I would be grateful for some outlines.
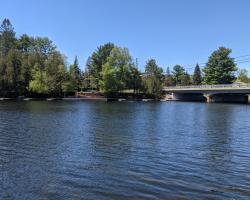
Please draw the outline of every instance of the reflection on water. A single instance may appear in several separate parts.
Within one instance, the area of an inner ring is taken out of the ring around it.
[[[54,199],[213,199],[247,199],[250,195],[250,143],[250,107],[244,105],[222,104],[186,103],[175,102],[153,103],[114,102],[110,103],[98,102],[0,102],[0,167],[1,171],[0,182],[0,199]]]

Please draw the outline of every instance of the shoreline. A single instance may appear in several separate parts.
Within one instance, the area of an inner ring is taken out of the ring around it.
[[[37,101],[56,102],[64,101],[69,102],[89,101],[96,102],[146,102],[186,102],[206,103],[207,105],[207,102],[203,101],[185,101],[174,99],[136,99],[116,98],[84,98],[70,97],[66,97],[64,98],[0,98],[0,103],[3,102],[24,102]],[[226,101],[224,102],[213,102],[212,104],[220,103],[233,104],[239,104],[250,105],[250,102],[234,102]]]
[[[163,101],[176,101],[174,100],[156,99],[134,99],[116,98],[85,98],[69,97],[65,97],[63,98],[0,98],[0,102],[3,101],[94,101],[111,102],[118,102],[131,101],[142,102]]]

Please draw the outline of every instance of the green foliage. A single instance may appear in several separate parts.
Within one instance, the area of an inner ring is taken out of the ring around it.
[[[14,29],[9,19],[4,19],[0,27],[0,56],[6,56],[10,50],[15,48],[15,41],[16,43],[15,33]]]
[[[18,50],[23,53],[28,53],[32,51],[34,46],[35,46],[35,42],[34,38],[27,36],[29,35],[23,34],[25,35],[21,35],[19,39],[18,39],[16,43],[17,47]]]
[[[191,79],[189,75],[181,65],[175,65],[171,74],[169,67],[164,78],[162,67],[158,67],[155,60],[151,59],[147,62],[143,76],[137,68],[137,60],[135,63],[127,48],[118,47],[111,43],[108,43],[98,47],[96,51],[92,53],[87,62],[85,72],[81,73],[77,57],[75,59],[74,63],[68,67],[66,64],[64,56],[59,52],[51,40],[45,37],[31,37],[25,34],[17,38],[11,22],[5,18],[0,26],[0,96],[11,97],[16,97],[21,95],[30,96],[62,96],[66,93],[73,93],[83,89],[87,90],[92,89],[98,90],[108,95],[116,95],[124,90],[139,93],[142,91],[151,96],[158,98],[161,94],[163,83],[167,86],[178,85],[187,85],[191,84]],[[206,84],[221,84],[232,83],[235,79],[235,72],[237,69],[233,59],[229,55],[232,50],[221,47],[212,53],[204,70],[205,76],[203,82]],[[193,84],[200,85],[202,80],[201,71],[197,64],[193,76]],[[246,70],[240,70],[238,80],[242,82],[249,82],[249,78]]]
[[[148,94],[156,97],[160,97],[163,85],[164,79],[163,73],[163,69],[159,67],[154,59],[150,59],[146,64],[145,69],[145,75],[143,81],[146,92]]]
[[[174,81],[175,81],[175,85],[180,85],[181,83],[181,75],[182,77],[185,73],[185,69],[183,67],[179,65],[175,65],[172,72]]]
[[[238,76],[237,80],[240,82],[246,83],[250,83],[250,77],[248,75],[248,71],[245,69],[239,69],[238,72]]]
[[[81,83],[82,79],[81,74],[81,70],[80,70],[78,61],[77,56],[74,61],[74,64],[72,65],[70,65],[69,72],[69,78],[70,84],[73,90],[75,91],[79,91],[81,87]]]
[[[22,95],[36,94],[56,96],[61,96],[65,87],[67,80],[68,80],[67,71],[63,56],[57,51],[55,46],[52,41],[47,38],[37,37],[31,37],[25,34],[20,36],[20,38],[16,38],[14,28],[8,19],[4,19],[0,28],[0,96],[14,97]]]
[[[58,53],[54,53],[46,60],[45,65],[45,69],[41,69],[41,68],[42,67],[37,64],[33,70],[32,71],[32,79],[29,84],[29,90],[35,93],[48,95],[57,97],[58,96],[62,96],[64,91],[65,93],[68,85],[67,84],[67,73],[62,56]]]
[[[193,78],[193,84],[196,85],[200,85],[202,82],[202,77],[200,68],[198,64],[197,64],[194,71]]]
[[[120,81],[117,77],[118,71],[118,69],[113,67],[107,63],[105,64],[104,65],[101,73],[102,77],[102,80],[100,80],[100,87],[102,92],[107,94],[108,96],[113,94],[119,92],[121,85]]]
[[[138,93],[139,93],[143,86],[142,83],[141,74],[139,70],[138,71],[137,67],[132,67],[131,70],[131,75],[130,79],[131,78],[128,84],[128,88],[133,88],[135,94]]]
[[[62,96],[63,91],[62,87],[63,83],[66,79],[66,70],[63,57],[62,56],[60,53],[56,52],[49,56],[45,63],[45,71],[47,75],[47,82],[50,96]]]
[[[86,69],[84,73],[82,73],[81,78],[81,91],[82,89],[87,90],[98,90],[99,84],[99,80],[91,75],[90,74]]]
[[[36,37],[34,40],[34,45],[32,50],[33,50],[37,53],[43,56],[44,59],[46,59],[52,54],[56,52],[56,47],[51,40],[50,41],[47,37],[41,38],[43,37]]]
[[[49,89],[48,84],[47,75],[45,71],[42,71],[38,65],[36,65],[32,71],[32,79],[29,83],[29,90],[32,92],[40,94],[45,94],[45,95],[49,93]]]
[[[182,86],[186,86],[191,84],[191,80],[190,76],[186,71],[182,76],[181,74],[180,81],[180,85]]]
[[[233,58],[230,57],[232,50],[224,47],[220,47],[219,49],[213,52],[209,58],[205,68],[204,67],[204,71],[205,75],[203,80],[204,84],[230,84],[234,82],[236,78],[235,75],[235,71],[237,71],[237,68]]]
[[[100,85],[101,91],[105,93],[116,93],[122,90],[126,89],[130,89],[130,86],[133,85],[134,81],[134,77],[136,74],[134,64],[127,48],[114,47],[111,52],[109,57],[107,58],[107,62],[103,65],[101,74]],[[133,72],[135,73],[133,77]]]
[[[175,85],[175,81],[170,71],[170,69],[171,68],[167,67],[165,78],[164,83],[165,86],[174,86]]]
[[[111,43],[107,43],[98,47],[97,49],[89,58],[86,65],[87,67],[88,75],[97,80],[101,80],[102,78],[102,73],[101,75],[102,69],[103,67],[106,63],[115,45]],[[99,85],[97,85],[97,88],[99,88]]]
[[[0,76],[1,83],[0,85],[1,93],[4,97],[6,95],[15,96],[15,94],[21,94],[24,89],[22,82],[23,80],[21,74],[21,56],[18,52],[14,50],[10,50],[5,57],[1,59],[0,66],[1,75]]]

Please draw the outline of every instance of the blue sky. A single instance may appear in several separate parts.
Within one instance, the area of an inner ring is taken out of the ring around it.
[[[9,18],[14,26],[18,36],[24,33],[34,36],[46,36],[53,40],[61,52],[68,57],[68,62],[73,62],[74,57],[77,55],[82,67],[84,66],[87,58],[98,46],[107,42],[112,42],[120,46],[129,48],[130,52],[134,58],[138,58],[140,68],[143,69],[147,59],[151,58],[155,58],[158,64],[165,69],[169,66],[171,67],[176,64],[180,64],[192,71],[196,62],[201,63],[206,62],[211,52],[221,46],[225,46],[233,49],[232,57],[235,57],[250,54],[250,0],[209,0],[205,1],[199,0],[70,0],[0,0],[0,21],[4,18]],[[238,66],[244,67],[250,70],[250,62],[248,63],[242,63]]]

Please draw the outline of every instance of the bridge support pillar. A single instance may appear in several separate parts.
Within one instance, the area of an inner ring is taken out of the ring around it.
[[[210,103],[214,102],[214,98],[213,100],[212,95],[207,94],[203,96],[206,98],[206,102],[209,103]]]
[[[250,103],[250,95],[248,95],[248,103]]]

